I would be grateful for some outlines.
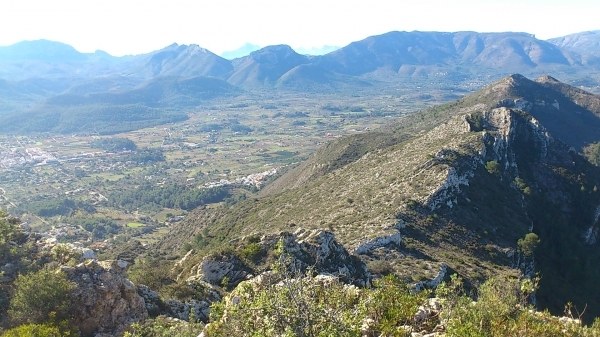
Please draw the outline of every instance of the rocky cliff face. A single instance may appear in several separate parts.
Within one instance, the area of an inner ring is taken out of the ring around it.
[[[142,320],[149,316],[143,298],[139,296],[135,285],[125,277],[123,273],[127,264],[122,261],[113,261],[97,262],[92,259],[75,267],[62,267],[63,271],[67,274],[68,278],[77,285],[73,295],[76,307],[73,311],[75,315],[73,321],[84,336],[100,335],[109,336],[122,334],[123,330],[131,323]]]

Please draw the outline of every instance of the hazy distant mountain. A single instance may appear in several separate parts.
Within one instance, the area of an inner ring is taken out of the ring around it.
[[[40,61],[52,63],[61,63],[79,61],[85,61],[87,56],[79,52],[72,47],[63,43],[45,40],[36,40],[34,41],[25,41],[14,44],[10,46],[0,47],[0,61],[10,61],[14,62],[33,61]]]
[[[444,66],[453,68],[460,66],[476,66],[508,72],[552,65],[570,66],[571,62],[558,47],[550,43],[536,39],[532,35],[523,33],[487,33],[465,32],[452,33],[438,32],[391,32],[381,35],[369,37],[328,54],[319,59],[319,63],[324,67],[333,71],[353,75],[360,75],[377,71],[384,69],[393,72],[402,73],[404,67],[423,66]]]
[[[11,81],[33,78],[65,79],[71,81],[71,87],[84,82],[88,85],[100,76],[105,84],[107,78],[127,78],[140,84],[153,78],[163,76],[178,76],[185,77],[208,76],[227,80],[233,85],[245,87],[269,86],[288,87],[306,87],[312,85],[336,87],[342,81],[345,85],[353,83],[347,76],[360,76],[356,83],[372,80],[393,81],[413,77],[440,77],[466,79],[484,73],[498,76],[514,72],[529,74],[541,74],[546,72],[571,74],[578,73],[582,64],[591,65],[600,65],[600,53],[598,46],[598,32],[588,32],[552,40],[553,43],[536,39],[533,35],[524,33],[428,32],[392,32],[367,38],[321,56],[310,56],[302,55],[286,45],[270,46],[257,50],[257,46],[248,44],[236,51],[223,54],[229,57],[250,52],[245,56],[230,61],[196,45],[172,45],[160,50],[145,54],[121,57],[115,57],[100,51],[91,54],[80,53],[70,46],[61,43],[43,40],[23,42],[0,48],[0,78]],[[596,80],[586,79],[586,85],[594,86]],[[302,64],[306,66],[287,73]]]
[[[88,105],[142,104],[146,108],[171,105],[179,108],[193,106],[204,100],[231,94],[240,89],[264,89],[273,88],[300,91],[345,90],[369,86],[380,86],[416,79],[428,79],[440,84],[480,82],[481,78],[497,78],[516,71],[534,77],[546,73],[552,73],[577,85],[593,89],[600,87],[597,75],[600,71],[599,32],[588,32],[555,39],[550,42],[538,40],[532,35],[524,33],[428,32],[392,32],[366,38],[324,55],[316,56],[302,55],[286,45],[269,46],[252,52],[244,57],[228,60],[196,45],[173,45],[146,54],[118,57],[99,51],[92,53],[81,53],[66,44],[46,40],[26,41],[0,48],[0,112],[15,113],[45,106],[48,102],[70,102],[81,108]],[[192,93],[184,91],[189,87],[196,91]]]
[[[0,47],[0,77],[9,80],[18,80],[30,78],[54,78],[80,76],[86,76],[90,74],[94,64],[98,57],[94,57],[94,54],[86,54],[80,53],[72,47],[62,43],[45,40],[37,40],[35,41],[23,41],[10,46]]]
[[[547,40],[561,48],[577,53],[581,57],[581,61],[583,64],[600,65],[600,30],[595,31],[591,31],[578,33]]]
[[[260,49],[261,47],[257,45],[249,43],[247,43],[237,49],[221,53],[221,57],[226,58],[224,59],[232,60],[236,58],[240,58],[249,55],[250,53]]]
[[[211,98],[238,93],[237,89],[226,82],[219,79],[207,77],[196,77],[183,79],[180,77],[160,77],[133,89],[117,91],[101,91],[94,93],[90,93],[76,94],[75,91],[53,97],[46,102],[52,105],[68,106],[85,105],[106,105],[137,104],[152,107],[189,107]]]
[[[174,44],[159,51],[152,53],[142,72],[147,72],[148,77],[165,76],[181,76],[185,77],[204,76],[210,76],[220,78],[225,78],[234,70],[231,62],[197,45],[180,45]]]
[[[310,59],[306,56],[298,54],[290,47],[286,45],[277,45],[263,48],[253,52],[249,55],[245,57],[233,60],[234,72],[229,78],[229,82],[235,85],[245,86],[249,87],[256,86],[271,85],[275,84],[280,77],[290,70],[299,65],[309,63]]]
[[[337,46],[334,46],[326,45],[324,46],[319,47],[303,48],[297,48],[298,53],[306,55],[324,55],[339,49],[341,47]]]

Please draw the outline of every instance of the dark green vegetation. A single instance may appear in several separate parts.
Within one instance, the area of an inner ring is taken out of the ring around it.
[[[14,282],[15,291],[11,298],[8,314],[13,324],[40,323],[56,320],[58,322],[69,318],[72,303],[70,301],[69,294],[76,286],[69,281],[63,273],[54,270],[42,269],[42,270],[24,275],[20,275]]]
[[[232,195],[230,189],[224,186],[205,189],[200,189],[196,187],[192,187],[179,185],[171,185],[159,187],[154,186],[148,183],[140,184],[136,189],[119,192],[110,196],[111,205],[131,211],[138,209],[159,209],[164,208],[190,210],[202,205],[221,202]]]
[[[106,138],[94,141],[90,145],[97,148],[107,151],[111,152],[128,151],[135,151],[137,148],[136,144],[132,141],[130,139],[113,137],[114,138]]]
[[[56,265],[50,265],[53,260],[50,254],[39,251],[34,238],[30,237],[19,228],[19,220],[8,216],[0,211],[0,331],[3,336],[69,336],[71,332],[68,321],[70,317],[70,294],[75,285],[71,283],[66,279],[64,274],[56,270]],[[2,330],[8,326],[16,327],[5,332]]]

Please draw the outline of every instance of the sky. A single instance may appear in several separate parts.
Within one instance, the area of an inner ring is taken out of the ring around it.
[[[46,39],[70,44],[81,52],[105,51],[116,56],[146,53],[173,44],[197,44],[218,54],[236,49],[246,44],[261,46],[287,44],[298,50],[317,50],[324,46],[343,46],[366,37],[393,31],[470,31],[489,32],[512,31],[528,32],[541,39],[562,36],[577,32],[600,29],[600,1],[593,0],[360,0],[174,0],[4,0],[0,2],[0,45],[4,46],[25,40]]]

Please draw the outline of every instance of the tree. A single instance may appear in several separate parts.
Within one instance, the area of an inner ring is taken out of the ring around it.
[[[69,281],[63,272],[44,269],[39,271],[21,275],[15,280],[15,292],[11,300],[9,308],[9,315],[12,321],[19,323],[42,323],[49,322],[54,320],[59,321],[69,318],[69,312],[72,301],[71,294],[75,287],[73,283]]]
[[[525,257],[529,257],[533,256],[535,250],[539,244],[540,240],[537,234],[533,233],[528,233],[524,236],[525,237],[518,240],[517,245],[519,250]]]
[[[10,247],[10,243],[14,238],[17,234],[16,224],[8,218],[7,214],[1,211],[0,212],[0,263],[7,259],[11,251]]]
[[[596,142],[588,145],[583,149],[585,157],[593,164],[597,166],[600,166],[600,142]]]
[[[500,166],[498,162],[499,161],[494,160],[486,162],[485,169],[491,174],[495,175],[499,173],[500,171]]]

